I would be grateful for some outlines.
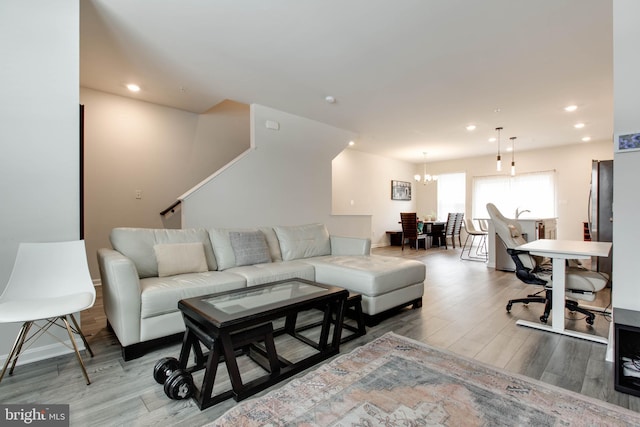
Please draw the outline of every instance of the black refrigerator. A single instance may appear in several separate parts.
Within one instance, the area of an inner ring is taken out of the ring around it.
[[[589,230],[592,241],[612,242],[613,226],[613,160],[604,160],[606,161],[593,160],[592,165],[591,186],[589,198]],[[600,257],[592,257],[592,270],[602,272],[611,275],[612,257],[612,253],[608,258]]]

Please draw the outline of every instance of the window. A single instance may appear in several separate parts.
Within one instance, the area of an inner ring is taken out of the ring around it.
[[[556,183],[555,170],[522,174],[514,176],[499,176],[473,177],[473,192],[472,197],[473,201],[472,214],[474,218],[489,218],[486,209],[486,204],[492,202],[506,217],[515,217],[515,210],[529,210],[533,216],[540,218],[551,218],[556,217]]]
[[[438,175],[437,186],[437,217],[438,221],[446,221],[449,212],[465,212],[466,184],[466,173],[453,173],[451,174],[444,174]]]

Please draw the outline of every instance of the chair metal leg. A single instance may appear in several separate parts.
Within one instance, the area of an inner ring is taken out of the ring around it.
[[[18,343],[11,367],[9,371],[9,375],[12,375],[16,365],[18,359],[22,351],[23,344],[28,340],[28,335],[31,328],[33,324],[33,320],[28,322],[25,322],[24,327],[25,325],[24,333],[21,338],[21,341]]]
[[[32,322],[25,322],[22,326],[9,354],[6,360],[2,370],[0,373],[0,381],[2,380],[8,367],[9,363],[13,361],[9,374],[12,375],[18,356],[19,358],[20,351],[30,328]]]
[[[70,314],[73,323],[75,327],[75,331],[81,338],[84,344],[86,349],[89,353],[91,357],[94,357],[94,354],[91,349],[87,341],[76,320],[74,315]]]
[[[480,253],[480,249],[483,244],[484,236],[480,236],[475,234],[467,234],[464,245],[462,246],[462,250],[460,255],[460,259],[463,260],[483,262],[487,262],[487,253]],[[476,237],[480,237],[480,242],[477,247],[475,255],[471,255],[471,251],[474,245]],[[467,245],[470,239],[471,239],[470,245]],[[466,255],[464,254],[466,250]]]
[[[82,370],[84,376],[86,380],[87,386],[91,383],[87,373],[86,369],[74,338],[73,333],[66,316],[62,316],[58,318],[63,321],[65,325],[72,344],[78,361]]]

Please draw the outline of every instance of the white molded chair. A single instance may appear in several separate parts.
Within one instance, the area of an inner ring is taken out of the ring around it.
[[[515,250],[516,247],[527,242],[522,235],[522,229],[518,221],[504,217],[494,204],[488,203],[486,207],[494,226],[496,234],[501,238],[495,242],[502,241],[516,266],[516,276],[525,283],[544,286],[545,296],[530,295],[526,298],[509,300],[506,308],[509,313],[513,303],[522,303],[539,302],[545,304],[544,314],[540,317],[541,322],[546,323],[550,314],[552,303],[552,279],[549,270],[545,271],[541,266],[546,262],[544,258],[531,255],[526,251]],[[565,278],[565,307],[573,312],[579,312],[586,315],[586,322],[591,326],[594,322],[595,314],[585,308],[579,306],[577,300],[594,301],[597,292],[601,290],[607,285],[609,278],[606,274],[575,267],[567,267]]]
[[[88,269],[84,241],[78,241],[43,243],[20,243],[14,266],[9,281],[0,298],[0,323],[22,322],[22,326],[0,374],[0,382],[11,362],[9,376],[13,373],[18,357],[38,338],[45,333],[56,337],[47,330],[54,325],[66,329],[70,339],[70,345],[55,337],[68,347],[74,350],[87,384],[91,384],[74,338],[74,333],[79,335],[92,358],[93,354],[73,314],[93,306],[95,299],[95,290]],[[68,324],[70,317],[73,325]]]

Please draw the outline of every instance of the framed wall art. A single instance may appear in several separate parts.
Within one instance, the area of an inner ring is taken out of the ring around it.
[[[640,132],[625,132],[619,133],[614,135],[614,151],[619,153],[622,152],[635,151],[640,150]]]
[[[405,200],[403,201],[411,200],[411,183],[403,181],[391,180],[391,199],[394,200]]]

